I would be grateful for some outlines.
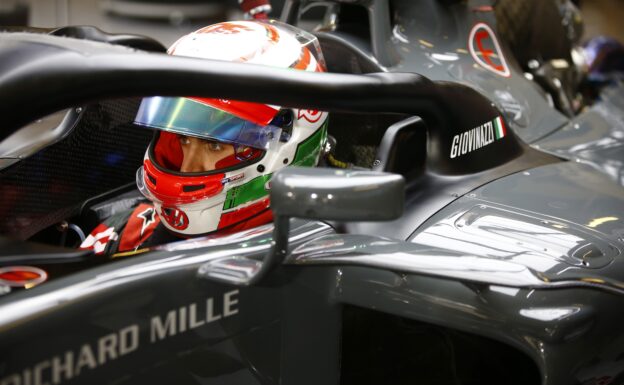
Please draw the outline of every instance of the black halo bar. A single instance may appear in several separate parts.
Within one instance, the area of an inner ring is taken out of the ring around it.
[[[122,97],[158,96],[198,96],[231,99],[293,107],[332,111],[374,113],[405,113],[419,116],[439,132],[451,132],[460,127],[474,127],[501,114],[490,101],[472,88],[457,83],[435,82],[415,73],[380,73],[361,75],[314,73],[247,64],[173,56],[157,53],[151,53],[95,42],[39,34],[17,33],[0,33],[0,115],[3,119],[0,131],[0,141],[20,127],[38,118],[62,109],[92,101]]]

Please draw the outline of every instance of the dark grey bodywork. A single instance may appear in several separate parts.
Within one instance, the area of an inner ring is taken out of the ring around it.
[[[622,383],[624,339],[621,317],[624,313],[624,233],[623,144],[624,138],[624,88],[605,89],[602,99],[571,119],[550,106],[545,93],[525,76],[502,40],[501,45],[512,75],[506,78],[479,67],[465,49],[471,27],[481,21],[495,28],[493,13],[473,10],[489,2],[392,1],[392,25],[387,24],[388,2],[360,1],[370,16],[371,41],[339,30],[318,33],[321,44],[342,44],[352,56],[340,59],[357,61],[372,72],[411,72],[427,77],[413,79],[413,90],[384,75],[349,77],[334,75],[302,77],[299,82],[268,70],[250,76],[251,101],[269,101],[279,97],[284,104],[356,112],[391,112],[422,116],[432,134],[439,115],[423,113],[431,108],[420,88],[450,90],[456,81],[485,99],[461,131],[479,122],[478,112],[501,111],[517,140],[517,154],[481,169],[447,173],[455,165],[438,164],[433,157],[427,164],[440,166],[406,178],[405,214],[391,222],[348,222],[349,211],[362,220],[380,201],[363,208],[344,206],[345,213],[312,212],[307,220],[288,218],[316,207],[302,200],[299,208],[277,200],[272,203],[290,225],[284,263],[273,270],[264,280],[251,286],[236,286],[214,281],[207,266],[226,257],[262,261],[271,250],[273,225],[224,237],[205,237],[157,247],[146,254],[87,269],[27,290],[0,297],[0,384],[87,383],[226,383],[341,384],[357,383],[350,371],[350,355],[358,356],[347,338],[353,314],[382,314],[494,340],[518,353],[541,384]],[[42,102],[32,108],[42,114],[65,103],[131,93],[139,96],[157,92],[173,94],[188,86],[194,92],[213,83],[210,96],[235,97],[237,92],[227,90],[244,69],[214,64],[214,73],[204,72],[196,62],[179,60],[179,74],[168,70],[169,58],[151,57],[119,49],[110,51],[110,68],[137,79],[139,85],[79,92],[80,84],[58,104]],[[185,86],[150,87],[147,75],[135,73],[143,65],[161,77],[192,76]],[[77,60],[109,52],[88,42],[69,42],[45,46],[53,53],[64,44],[75,48]],[[285,7],[284,19],[296,23],[292,15],[306,2],[291,1]],[[377,86],[387,102],[358,94]],[[115,59],[122,57],[138,57],[137,62],[115,68]],[[7,122],[17,125],[30,117],[23,111]],[[330,182],[318,191],[319,197],[342,183]],[[436,97],[451,105],[455,100],[440,92]],[[90,72],[85,70],[75,80],[87,82]],[[328,66],[340,62],[328,50]],[[4,89],[15,90],[18,85],[6,81]],[[419,347],[400,354],[416,354]],[[335,89],[321,87],[334,81]],[[314,193],[313,182],[304,193]],[[458,112],[472,105],[458,105]]]

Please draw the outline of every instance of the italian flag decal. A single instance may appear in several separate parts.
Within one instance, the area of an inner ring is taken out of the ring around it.
[[[504,137],[506,133],[506,129],[503,121],[501,117],[499,116],[494,120],[495,134],[497,140],[502,138]]]

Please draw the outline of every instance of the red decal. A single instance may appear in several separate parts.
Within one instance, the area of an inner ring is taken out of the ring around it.
[[[321,118],[322,114],[320,111],[316,110],[306,110],[300,109],[302,110],[298,110],[298,120],[304,119],[311,123],[316,123]]]
[[[189,221],[187,215],[182,211],[178,209],[162,207],[161,210],[160,216],[166,220],[174,229],[179,230],[184,230],[189,226]]]
[[[509,77],[511,73],[505,59],[502,51],[495,35],[491,28],[486,23],[478,23],[471,30],[468,44],[469,50],[473,58],[479,65],[488,70],[502,76]]]
[[[484,48],[483,44],[483,40],[489,39],[490,35],[484,30],[479,30],[475,35],[475,39],[480,52],[481,52],[484,59],[489,65],[499,71],[504,71],[504,67],[502,65],[494,63],[490,57],[495,54],[493,50]]]
[[[297,62],[293,64],[293,68],[295,69],[304,70],[307,68],[310,63],[311,59],[311,54],[309,49],[305,47],[304,47],[300,58]]]
[[[47,274],[44,270],[30,266],[12,266],[10,267],[4,267],[0,268],[0,283],[8,286],[29,288],[47,280]]]
[[[231,34],[235,34],[239,33],[243,31],[253,31],[252,29],[246,26],[241,24],[231,23],[222,23],[217,25],[206,27],[197,32],[200,33],[210,33]]]

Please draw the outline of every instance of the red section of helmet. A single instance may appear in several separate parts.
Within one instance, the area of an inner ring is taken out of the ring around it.
[[[219,234],[230,234],[253,228],[269,223],[273,220],[273,216],[272,211],[268,209],[264,211],[261,211],[257,214],[251,218],[247,219],[223,229],[219,228]]]
[[[216,99],[193,97],[189,97],[189,99],[214,107],[248,121],[261,125],[268,125],[280,110],[264,104],[222,99]]]
[[[219,230],[237,223],[241,221],[241,219],[253,217],[270,207],[269,197],[268,197],[258,202],[233,211],[222,214],[218,225]],[[272,219],[272,215],[270,216],[263,216],[257,219],[263,221],[260,223],[248,223],[249,227],[259,226],[259,225],[270,222]]]
[[[178,134],[175,134],[163,131],[160,134],[154,148],[155,161],[160,165],[168,169],[178,171],[182,164],[183,158],[183,154],[180,143]]]
[[[148,189],[154,196],[157,199],[167,206],[174,206],[178,204],[186,204],[212,197],[220,193],[223,189],[222,181],[225,177],[224,173],[213,174],[204,176],[181,176],[163,172],[153,165],[149,159],[144,159],[144,182]]]
[[[305,70],[308,66],[310,64],[311,58],[311,54],[310,50],[306,47],[304,47],[303,46],[301,55],[298,61],[294,64],[293,68],[296,69],[301,70]]]
[[[215,167],[217,169],[222,169],[231,167],[235,166],[240,163],[250,161],[258,158],[262,155],[264,151],[248,147],[241,152],[241,153],[228,156],[216,162]]]

